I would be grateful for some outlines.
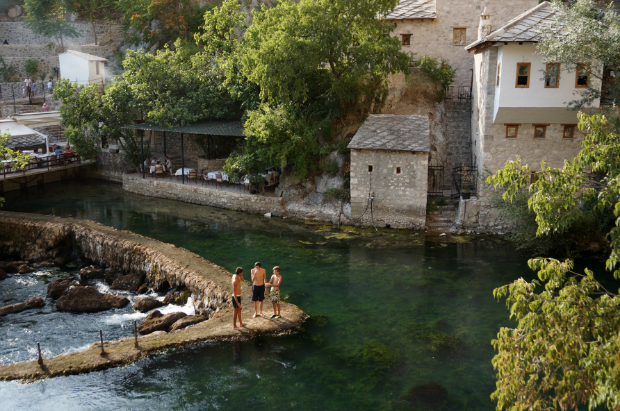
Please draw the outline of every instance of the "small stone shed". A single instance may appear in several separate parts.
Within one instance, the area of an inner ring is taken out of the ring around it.
[[[376,225],[403,228],[423,229],[426,222],[426,213],[428,178],[428,164],[430,148],[430,122],[427,117],[414,115],[370,115],[348,145],[351,150],[351,219],[359,219],[361,215],[362,224],[372,224],[373,217]],[[373,198],[371,215],[369,196]]]

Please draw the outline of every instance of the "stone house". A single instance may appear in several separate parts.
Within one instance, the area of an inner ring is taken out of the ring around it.
[[[568,102],[575,99],[580,90],[590,86],[597,87],[596,80],[587,73],[596,70],[603,70],[596,63],[584,62],[574,66],[544,61],[542,56],[536,53],[536,44],[541,38],[537,26],[555,17],[549,2],[543,2],[495,30],[491,28],[491,12],[481,15],[481,25],[486,25],[479,39],[465,48],[474,58],[474,83],[472,101],[472,163],[481,175],[502,169],[507,161],[514,160],[518,156],[534,170],[540,169],[540,162],[544,160],[550,167],[561,167],[564,161],[572,159],[580,150],[583,136],[577,128],[577,111],[568,108]],[[480,225],[480,230],[498,228],[495,215],[488,205],[490,192],[483,185],[479,191],[479,209],[471,203],[470,208],[480,215],[469,218],[471,223]],[[601,102],[595,101],[591,108],[598,108]]]
[[[430,149],[430,127],[428,117],[412,115],[370,115],[348,145],[351,150],[351,220],[367,225],[374,224],[384,227],[423,229],[426,223],[427,184],[428,176],[428,161]]]
[[[105,72],[108,60],[104,58],[89,54],[73,50],[67,50],[67,52],[59,55],[60,73],[60,77],[82,84],[94,83],[104,85],[106,77]]]
[[[419,56],[426,55],[436,58],[444,58],[456,71],[454,86],[470,87],[472,82],[472,72],[473,56],[469,55],[462,48],[477,38],[479,15],[485,7],[502,12],[507,17],[521,13],[538,4],[539,0],[401,0],[395,9],[385,18],[386,22],[393,23],[394,27],[392,35],[401,39],[402,51],[415,53]],[[509,18],[501,19],[497,23],[505,23]]]

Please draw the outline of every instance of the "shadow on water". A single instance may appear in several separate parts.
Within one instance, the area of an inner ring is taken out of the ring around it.
[[[362,231],[333,238],[324,226],[263,217],[129,194],[114,184],[89,181],[47,185],[45,191],[7,194],[6,210],[88,219],[184,247],[232,271],[239,265],[248,271],[257,260],[269,271],[274,264],[282,267],[282,297],[313,316],[296,335],[243,342],[210,344],[166,353],[124,368],[21,385],[16,383],[0,383],[0,396],[14,409],[112,409],[291,410],[494,410],[489,396],[496,386],[491,361],[494,352],[490,344],[500,327],[510,324],[504,302],[493,300],[492,289],[521,277],[532,278],[526,264],[528,256],[492,237],[478,238],[466,244],[440,239],[432,243],[412,233],[395,232],[372,238]],[[43,320],[34,318],[30,328],[36,332]],[[14,292],[3,282],[0,287],[3,296]],[[271,312],[271,304],[265,304],[264,313]],[[0,336],[0,349],[8,342]],[[243,316],[252,314],[247,304]],[[57,345],[64,344],[59,334]]]

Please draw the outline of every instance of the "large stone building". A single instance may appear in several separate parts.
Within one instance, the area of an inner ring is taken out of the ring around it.
[[[489,10],[501,11],[502,17],[496,18],[497,23],[502,24],[506,22],[513,16],[523,12],[538,4],[539,0],[401,0],[398,6],[384,20],[394,24],[392,35],[401,39],[403,51],[415,53],[419,56],[424,55],[429,55],[436,58],[444,58],[456,71],[455,86],[469,87],[472,82],[472,74],[473,56],[469,55],[462,48],[477,38],[479,21],[479,16],[486,6]]]
[[[351,219],[362,224],[375,224],[382,227],[408,228],[423,229],[426,222],[427,185],[428,177],[428,160],[430,149],[429,117],[410,115],[370,115],[348,145],[351,150]]]
[[[588,74],[595,70],[603,70],[595,63],[585,62],[572,66],[553,62],[545,63],[542,56],[536,53],[536,44],[541,38],[537,27],[555,18],[555,13],[549,2],[544,2],[512,19],[506,24],[478,39],[465,48],[474,56],[474,68],[472,126],[472,162],[480,173],[495,172],[504,167],[507,161],[514,160],[518,157],[533,170],[539,170],[542,160],[552,167],[561,167],[564,161],[574,158],[581,148],[582,135],[577,128],[577,111],[567,108],[568,102],[576,99],[579,91],[591,87],[600,87],[600,82]],[[469,221],[480,224],[481,228],[497,228],[494,214],[488,205],[490,191],[483,186],[479,190],[479,215]],[[482,17],[490,25],[494,9]],[[600,102],[596,99],[591,107],[600,107]],[[474,206],[469,210],[478,210]]]

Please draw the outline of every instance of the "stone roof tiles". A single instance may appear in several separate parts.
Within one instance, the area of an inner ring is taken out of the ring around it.
[[[106,62],[106,64],[108,60],[104,58],[81,52],[74,50],[67,50],[67,53],[69,53],[80,57],[90,61],[99,61]]]
[[[557,12],[551,8],[549,2],[545,1],[537,6],[521,14],[490,34],[466,47],[468,51],[486,42],[537,42],[541,40],[539,27],[542,24],[553,21]]]
[[[385,20],[421,19],[429,18],[433,19],[437,18],[436,5],[436,0],[400,0],[399,4],[389,13]]]
[[[413,115],[369,115],[348,146],[351,149],[364,149],[405,151],[418,152],[430,152],[430,122],[428,117]]]

